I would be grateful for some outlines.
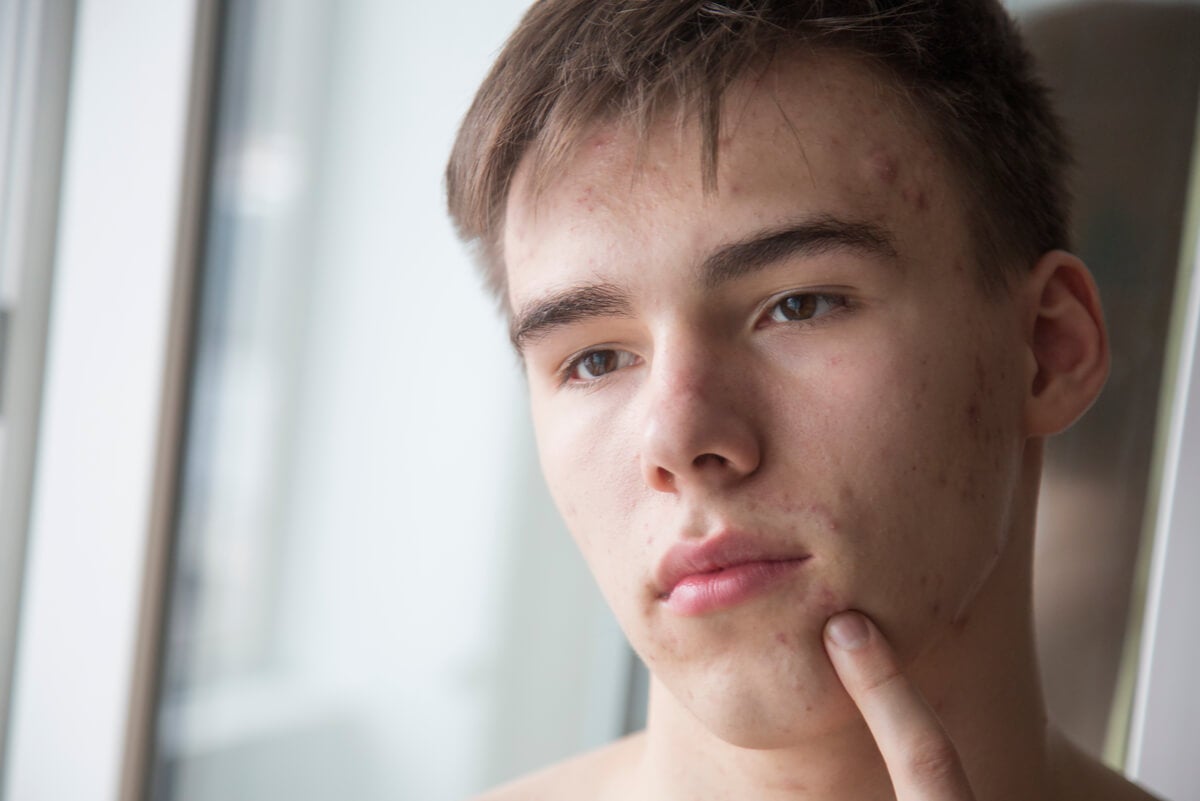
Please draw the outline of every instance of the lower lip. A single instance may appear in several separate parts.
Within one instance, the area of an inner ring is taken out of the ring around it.
[[[663,602],[669,610],[682,616],[697,616],[733,607],[762,594],[780,582],[787,580],[806,561],[806,557],[801,559],[752,562],[741,564],[713,572],[690,575],[678,582]]]

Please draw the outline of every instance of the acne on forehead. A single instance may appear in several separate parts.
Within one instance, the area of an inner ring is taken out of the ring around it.
[[[824,199],[853,198],[855,205],[883,218],[897,213],[923,215],[936,203],[948,217],[964,204],[946,203],[947,164],[913,108],[887,80],[850,58],[820,56],[798,65],[772,68],[775,78],[735,83],[728,91],[719,148],[717,185],[708,198],[736,196],[750,205],[757,198],[796,197],[796,213],[837,210],[804,208],[803,185],[812,185]],[[531,166],[523,161],[513,178],[501,244],[505,262],[531,256],[539,245],[527,232],[542,214],[567,215],[578,221],[614,210],[643,222],[653,221],[659,201],[670,196],[703,194],[700,126],[694,123],[683,128],[664,120],[643,140],[631,123],[600,123],[580,140],[545,187],[530,189]]]
[[[898,166],[896,158],[887,150],[880,148],[871,153],[867,161],[867,167],[870,173],[881,182],[886,185],[894,185],[898,174]]]
[[[864,164],[864,170],[868,183],[897,196],[905,206],[917,213],[922,214],[928,211],[933,188],[929,179],[929,171],[928,159],[918,156],[916,163],[905,161],[887,146],[880,146],[871,151]],[[912,164],[912,169],[905,170],[906,164]]]

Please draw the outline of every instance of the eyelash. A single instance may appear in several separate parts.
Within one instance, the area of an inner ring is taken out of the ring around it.
[[[850,304],[849,298],[844,295],[832,292],[799,292],[793,291],[779,296],[769,301],[760,317],[760,326],[766,321],[781,324],[798,324],[807,326],[816,324],[846,309]],[[795,298],[812,299],[816,304],[825,303],[829,308],[820,313],[814,311],[811,316],[798,320],[769,320],[770,316],[786,301]]]
[[[848,296],[829,292],[789,292],[770,301],[760,315],[756,328],[771,323],[786,325],[809,326],[819,324],[849,307],[850,303]],[[641,361],[634,355],[616,348],[591,347],[570,357],[556,373],[559,385],[587,389],[597,386],[619,370],[636,364]],[[633,362],[618,367],[593,379],[573,380],[572,376],[586,359],[601,353],[615,353],[620,360],[622,354],[632,358]],[[786,301],[798,297],[826,303],[829,307],[826,311],[798,320],[772,320],[770,315]]]
[[[597,385],[602,382],[616,371],[615,369],[593,379],[574,380],[572,377],[578,367],[582,365],[585,360],[592,356],[603,353],[612,353],[617,354],[619,359],[621,354],[631,356],[634,360],[633,364],[624,365],[624,367],[632,366],[640,361],[637,357],[616,348],[592,347],[569,358],[557,372],[559,386],[569,386],[586,389]]]

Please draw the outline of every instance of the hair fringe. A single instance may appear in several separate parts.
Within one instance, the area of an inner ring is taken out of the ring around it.
[[[530,164],[530,190],[539,195],[560,172],[576,148],[597,124],[619,121],[638,132],[638,161],[656,124],[673,118],[677,128],[697,123],[701,134],[700,170],[705,191],[716,191],[724,97],[729,86],[752,70],[769,66],[782,49],[801,47],[850,53],[894,77],[895,85],[940,136],[974,208],[974,231],[982,262],[997,263],[1067,245],[1066,145],[1064,137],[1013,23],[995,0],[542,0],[533,5],[505,45],[463,121],[446,170],[447,202],[461,238],[476,244],[491,289],[502,296],[506,289],[500,241],[507,195],[519,165]],[[996,285],[997,270],[984,277]]]

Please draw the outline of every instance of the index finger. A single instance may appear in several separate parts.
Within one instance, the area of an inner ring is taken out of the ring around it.
[[[893,651],[876,626],[859,612],[843,612],[830,619],[825,626],[826,650],[845,688],[858,707],[885,761],[898,801],[973,801],[974,797],[957,753],[949,737],[916,688],[903,673]]]

